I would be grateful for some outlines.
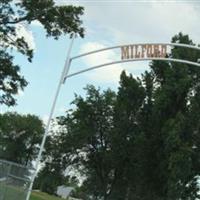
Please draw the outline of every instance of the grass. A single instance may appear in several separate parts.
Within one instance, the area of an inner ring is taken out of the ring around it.
[[[46,194],[47,193],[33,191],[31,196],[30,200],[64,200],[58,197]]]
[[[11,186],[9,186],[4,184],[0,184],[0,199],[2,198],[6,200],[16,200],[25,199],[25,194],[23,189],[18,188]]]
[[[23,189],[18,188],[11,186],[10,186],[3,184],[0,183],[0,200],[3,198],[5,200],[25,200],[26,194],[25,194]],[[55,196],[49,195],[45,193],[36,191],[33,191],[31,195],[30,200],[64,200],[60,198]],[[4,196],[1,195],[3,194]]]

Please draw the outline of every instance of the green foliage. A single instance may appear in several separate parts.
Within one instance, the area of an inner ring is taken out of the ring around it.
[[[44,169],[39,172],[38,176],[35,181],[34,185],[34,189],[38,189],[49,194],[56,194],[57,188],[58,186],[63,185],[67,183],[67,178],[65,178],[65,177],[61,170],[55,167],[53,167],[47,163]],[[55,166],[54,164],[53,166]]]
[[[19,90],[23,90],[23,89],[27,84],[27,83],[23,76],[20,75],[20,69],[18,65],[14,65],[13,62],[13,56],[9,55],[6,51],[2,50],[0,50],[0,104],[10,105],[10,106],[15,104],[15,100],[13,96],[13,95],[17,94]]]
[[[41,141],[41,138],[44,132],[44,129],[42,121],[36,116],[32,115],[20,115],[16,113],[6,113],[4,114],[0,114],[0,158],[26,165],[31,163],[36,157],[39,149],[39,145]]]
[[[77,189],[74,196],[85,199],[100,200],[133,200],[194,200],[199,198],[198,191],[199,191],[198,180],[200,168],[200,98],[200,69],[185,64],[156,61],[151,63],[151,70],[144,73],[140,79],[136,79],[122,71],[120,79],[120,83],[117,94],[110,90],[102,91],[91,86],[86,87],[86,98],[76,96],[73,102],[75,109],[67,111],[66,116],[62,116],[56,119],[60,127],[50,139],[46,147],[47,151],[45,158],[52,170],[63,173],[69,166],[79,171],[84,179],[82,186]],[[172,51],[169,57],[196,60],[200,57],[200,53],[183,48],[183,49],[175,47]],[[171,39],[173,42],[189,44],[193,44],[189,37],[180,33]]]
[[[71,35],[74,33],[82,37],[84,36],[84,30],[82,26],[82,21],[80,20],[80,16],[83,15],[83,7],[67,6],[57,6],[53,0],[23,0],[19,1],[11,0],[1,0],[0,3],[0,104],[4,104],[10,106],[16,105],[16,100],[14,97],[14,95],[18,94],[19,90],[23,90],[27,83],[23,76],[20,73],[20,66],[13,64],[13,50],[14,50],[26,56],[31,63],[33,56],[33,49],[31,49],[23,36],[17,35],[17,28],[20,23],[24,23],[29,24],[35,20],[39,21],[45,30],[47,37],[52,37],[58,39],[60,35],[67,34]]]

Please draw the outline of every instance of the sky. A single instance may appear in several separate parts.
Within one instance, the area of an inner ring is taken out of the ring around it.
[[[109,0],[105,1],[85,0],[80,1],[56,0],[56,3],[60,5],[67,5],[71,4],[84,7],[83,25],[86,31],[84,39],[76,38],[70,56],[72,57],[88,51],[119,45],[136,43],[163,42],[170,42],[172,36],[181,32],[190,35],[194,42],[200,44],[200,1],[185,1],[181,0],[161,1],[157,1],[129,0],[131,1]],[[0,112],[15,111],[24,114],[28,113],[37,115],[45,121],[47,120],[55,93],[66,58],[68,49],[70,44],[70,40],[68,36],[63,36],[58,40],[45,37],[45,33],[41,25],[36,20],[29,26],[22,24],[18,26],[18,34],[23,35],[34,50],[34,59],[30,64],[24,56],[16,54],[15,58],[15,62],[21,66],[21,72],[28,81],[29,85],[17,95],[17,106],[12,107],[0,106]],[[54,116],[63,115],[67,109],[73,108],[70,104],[74,98],[75,93],[84,97],[85,93],[83,88],[88,84],[92,84],[104,90],[108,88],[117,90],[120,73],[123,69],[128,73],[132,73],[135,77],[141,75],[144,71],[149,69],[148,66],[149,62],[136,62],[132,63],[120,64],[110,66],[82,74],[68,79],[62,87],[56,107]],[[111,50],[102,53],[75,60],[71,63],[70,73],[93,66],[120,59],[120,54],[118,50]]]

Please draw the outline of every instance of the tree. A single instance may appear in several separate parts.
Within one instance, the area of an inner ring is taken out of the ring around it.
[[[15,113],[6,113],[4,114],[0,114],[0,158],[3,159],[19,163],[20,164],[27,165],[27,164],[31,165],[31,163],[36,157],[38,153],[41,140],[42,136],[44,133],[44,127],[42,122],[37,116],[31,115],[22,115]]]
[[[102,92],[90,85],[86,89],[86,97],[75,96],[73,103],[75,108],[67,112],[66,116],[61,116],[57,120],[60,127],[50,139],[46,149],[48,149],[46,158],[53,171],[59,169],[62,173],[70,166],[76,169],[85,178],[82,186],[76,194],[87,199],[102,200],[147,200],[151,199],[158,200],[194,200],[199,198],[198,191],[199,191],[198,182],[200,167],[200,139],[199,135],[200,131],[200,70],[192,66],[185,64],[156,61],[151,63],[149,72],[145,72],[140,79],[136,79],[122,71],[120,79],[120,84],[117,93],[109,89]],[[198,52],[194,50],[183,49],[174,47],[168,57],[187,59],[196,61],[200,56]],[[172,38],[172,42],[189,44],[194,45],[188,36],[181,33]]]
[[[198,126],[199,117],[195,113],[200,111],[191,110],[191,107],[200,103],[195,100],[199,94],[199,84],[200,72],[198,68],[184,64],[157,62],[153,62],[151,66],[151,73],[154,78],[153,81],[154,87],[150,120],[151,125],[149,129],[145,130],[147,136],[150,134],[149,141],[149,157],[148,161],[154,168],[147,169],[145,173],[145,177],[149,177],[147,191],[150,195],[155,190],[154,194],[157,198],[168,199],[195,199],[197,195],[198,185],[197,181],[199,161],[199,148],[196,142],[199,141],[198,135],[199,131]],[[175,47],[169,56],[175,58],[196,60],[200,55],[198,51],[189,50]],[[194,45],[188,36],[181,33],[172,38],[172,42],[184,43],[187,44]],[[192,123],[191,118],[195,118],[195,122]]]
[[[68,183],[68,179],[64,176],[63,171],[62,171],[57,168],[52,167],[52,163],[50,164],[47,162],[44,168],[39,172],[38,176],[35,181],[34,184],[34,189],[38,189],[41,191],[45,192],[49,194],[56,194],[57,188],[57,187],[61,185],[65,185]]]
[[[24,37],[17,34],[17,28],[19,24],[23,23],[30,24],[36,20],[40,22],[43,27],[46,31],[47,37],[53,37],[57,39],[63,34],[68,34],[72,35],[74,33],[83,37],[84,31],[80,17],[83,13],[83,7],[67,6],[57,6],[53,0],[23,0],[19,1],[11,0],[2,0],[0,3],[0,104],[4,104],[10,106],[16,105],[16,100],[14,97],[19,91],[24,89],[27,85],[27,81],[25,79],[20,73],[20,67],[13,62],[13,49],[20,53],[26,56],[31,63],[33,55],[33,49],[30,48]]]
[[[83,98],[77,96],[76,101],[75,99],[74,104],[80,106],[80,110],[71,113],[70,110],[67,118],[63,117],[59,117],[58,124],[61,128],[59,132],[53,135],[49,141],[46,146],[46,154],[47,166],[42,170],[43,172],[47,171],[50,164],[52,173],[58,172],[61,168],[62,175],[68,165],[74,164],[77,168],[81,168],[83,163],[87,166],[82,169],[89,177],[91,175],[90,183],[94,177],[97,172],[99,178],[99,182],[96,182],[90,186],[92,186],[95,194],[94,195],[94,200],[99,193],[106,193],[107,188],[109,183],[109,174],[111,171],[110,155],[108,150],[110,145],[110,138],[112,127],[112,115],[114,106],[115,98],[116,98],[115,93],[109,90],[106,91],[101,95],[99,90],[97,90],[93,87],[88,86],[87,89],[88,94],[85,102]],[[70,126],[69,128],[73,131],[66,135],[65,128],[66,124]],[[85,155],[89,157],[88,162],[84,159]],[[71,146],[73,142],[76,147]],[[56,178],[52,181],[55,182]],[[61,129],[64,130],[60,132]]]
[[[79,170],[82,175],[87,178],[84,182],[84,190],[87,195],[87,199],[98,199],[103,197],[103,199],[124,199],[124,196],[127,191],[126,188],[129,183],[126,176],[130,170],[130,156],[129,152],[133,150],[131,146],[135,136],[133,136],[138,133],[138,127],[134,122],[144,98],[144,90],[140,81],[135,80],[132,76],[128,79],[125,73],[122,73],[121,78],[121,86],[118,95],[114,92],[108,89],[101,94],[99,89],[95,89],[92,85],[86,88],[87,94],[86,99],[77,96],[73,103],[74,103],[77,108],[73,111],[69,111],[66,117],[58,117],[58,123],[61,129],[51,138],[51,144],[46,146],[48,157],[50,157],[46,160],[51,162],[42,170],[47,172],[47,166],[51,165],[51,171],[58,172],[60,168],[63,171],[70,165]],[[127,106],[129,102],[131,104],[131,108]],[[82,197],[86,195],[80,192]],[[128,90],[130,94],[126,94]],[[132,131],[136,132],[132,135]]]

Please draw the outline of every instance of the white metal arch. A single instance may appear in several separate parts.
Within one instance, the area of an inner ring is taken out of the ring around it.
[[[186,44],[176,43],[134,43],[130,45],[165,45],[173,47],[173,46],[176,47],[180,47],[187,48],[191,49],[198,50],[200,51],[200,47]],[[125,44],[123,45],[118,45],[106,48],[98,49],[99,50],[89,51],[89,52],[77,55],[78,56],[71,57],[71,61],[72,60],[82,57],[92,54],[104,51],[120,48],[124,46],[127,46],[131,44]]]
[[[66,79],[80,74],[85,72],[111,65],[116,64],[129,62],[140,61],[156,60],[165,61],[176,62],[191,65],[195,66],[200,67],[200,63],[198,61],[196,62],[180,59],[168,58],[152,57],[148,57],[150,58],[139,58],[124,60],[119,60],[102,64],[100,65],[90,67],[83,70],[78,71],[74,73],[68,74],[68,70],[67,73],[66,71],[63,77],[63,83],[64,83]],[[69,62],[68,65],[71,65],[71,63],[73,60],[78,59],[83,57],[101,52],[120,48],[125,46],[129,46],[130,44],[126,44],[127,45],[119,45],[106,48],[98,49],[99,50],[90,51],[86,53],[80,54],[76,56],[70,58],[68,62]],[[164,45],[172,47],[180,47],[189,49],[196,50],[200,51],[200,47],[186,44],[172,43],[138,43],[136,44],[131,44],[132,45],[155,45]]]
[[[40,150],[37,157],[35,169],[36,169],[31,179],[31,181],[26,199],[27,200],[29,200],[33,184],[34,181],[37,174],[37,172],[41,158],[41,157],[49,130],[56,104],[62,84],[64,83],[67,78],[75,76],[85,72],[93,70],[99,68],[115,64],[123,63],[128,62],[138,61],[157,60],[164,61],[181,63],[191,65],[198,67],[200,67],[200,63],[198,61],[196,62],[186,60],[170,58],[162,58],[158,57],[146,58],[139,58],[124,60],[120,60],[102,64],[101,65],[93,66],[83,70],[78,71],[74,73],[68,74],[69,72],[70,66],[73,60],[89,55],[91,55],[100,52],[107,51],[113,49],[121,48],[121,47],[130,45],[130,44],[126,45],[121,45],[105,48],[100,49],[82,54],[72,57],[70,57],[70,55],[74,39],[75,39],[75,33],[72,38],[71,43],[69,47],[65,64],[61,76],[56,92],[55,96],[51,109],[49,117],[43,138],[40,146]],[[165,45],[173,47],[179,47],[196,50],[200,51],[200,47],[190,45],[186,44],[168,43],[141,43],[137,44],[131,44],[132,45]]]
[[[193,62],[185,60],[178,59],[166,58],[165,59],[161,58],[135,58],[137,59],[122,60],[111,62],[110,62],[103,64],[87,68],[83,70],[81,70],[77,72],[69,74],[70,75],[65,76],[65,79],[75,76],[79,74],[81,74],[85,72],[100,68],[107,66],[109,66],[115,64],[125,63],[129,62],[140,61],[147,61],[151,60],[164,61],[168,61],[180,63],[187,64],[195,66],[200,67],[200,63]]]

